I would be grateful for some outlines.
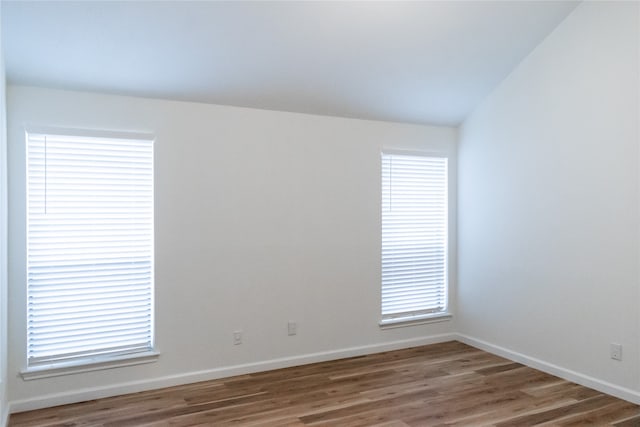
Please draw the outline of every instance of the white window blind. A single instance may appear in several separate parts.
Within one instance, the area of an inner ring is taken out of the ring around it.
[[[396,320],[408,320],[447,311],[447,271],[448,199],[447,158],[382,153],[382,322]]]
[[[28,367],[88,363],[153,351],[153,140],[103,137],[85,137],[27,132],[27,298]]]

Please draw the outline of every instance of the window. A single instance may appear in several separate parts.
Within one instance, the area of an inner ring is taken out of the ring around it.
[[[447,158],[383,153],[382,158],[382,316],[381,325],[421,320],[445,314],[447,309],[447,267],[448,199]]]
[[[153,139],[148,137],[81,136],[64,134],[27,132],[27,372],[40,370],[107,362],[153,354]]]

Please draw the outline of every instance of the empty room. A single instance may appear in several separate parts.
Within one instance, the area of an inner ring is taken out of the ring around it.
[[[640,1],[62,1],[0,0],[0,426],[529,426],[640,426]]]

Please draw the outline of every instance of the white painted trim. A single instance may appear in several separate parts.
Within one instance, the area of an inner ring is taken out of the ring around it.
[[[387,148],[381,147],[380,151],[381,159],[383,155],[401,155],[410,156],[431,157],[451,159],[452,154],[448,148],[438,149],[416,149],[410,150],[399,148]]]
[[[462,334],[454,334],[457,340],[466,344],[511,360],[564,379],[596,390],[636,404],[640,404],[640,392],[604,381],[595,378],[530,356],[478,339]]]
[[[8,404],[4,405],[2,406],[4,407],[0,407],[0,427],[4,427],[8,426],[9,417],[10,413],[10,406],[11,405]],[[3,412],[1,411],[4,410]]]
[[[301,355],[239,365],[230,366],[151,379],[98,387],[94,387],[10,402],[8,412],[12,413],[38,409],[107,397],[210,380],[276,369],[302,365],[370,354],[450,341],[456,339],[456,334],[440,334],[414,339],[402,340],[383,343]]]
[[[142,353],[122,355],[110,358],[100,358],[99,356],[93,360],[77,362],[54,364],[28,368],[20,372],[21,377],[26,381],[34,380],[53,377],[94,371],[156,362],[160,354],[155,351],[149,351]]]
[[[379,323],[380,329],[387,329],[407,327],[412,326],[431,323],[435,323],[449,321],[453,318],[451,312],[439,312],[426,315],[414,316],[410,316],[395,318],[382,319]]]
[[[27,124],[24,128],[26,134],[45,134],[67,136],[73,137],[98,138],[108,138],[130,140],[155,141],[155,135],[150,133],[130,132],[108,130],[86,129],[66,128],[51,126],[46,126]]]

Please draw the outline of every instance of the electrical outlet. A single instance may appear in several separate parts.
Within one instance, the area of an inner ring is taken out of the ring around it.
[[[242,334],[243,334],[242,330],[238,330],[233,332],[233,344],[236,345],[242,344]]]
[[[617,360],[620,361],[622,360],[622,344],[612,343],[610,345],[610,355],[611,359]]]
[[[293,321],[289,321],[288,324],[288,335],[291,336],[296,335],[297,333],[297,323]]]

